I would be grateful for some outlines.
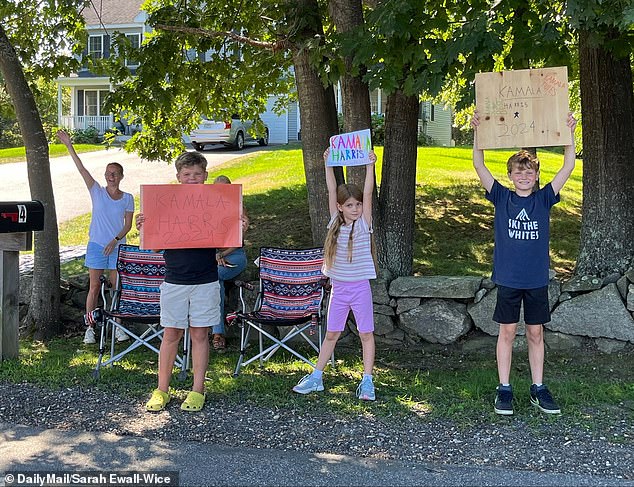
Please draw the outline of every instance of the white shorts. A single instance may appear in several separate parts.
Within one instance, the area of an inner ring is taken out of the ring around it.
[[[160,287],[160,317],[162,326],[181,329],[185,329],[189,326],[194,327],[210,327],[220,322],[220,286],[218,280],[211,283],[195,285],[182,285],[163,282]]]

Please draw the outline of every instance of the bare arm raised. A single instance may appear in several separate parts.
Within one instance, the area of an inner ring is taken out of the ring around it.
[[[329,215],[332,215],[338,211],[337,204],[337,184],[336,179],[334,173],[333,167],[326,165],[325,166],[326,181],[328,192]],[[330,148],[325,150],[323,156],[325,164],[329,154]]]
[[[95,180],[89,172],[84,166],[81,160],[77,154],[72,144],[69,134],[62,130],[59,130],[57,133],[59,140],[65,145],[71,156],[75,164],[87,187],[90,190],[95,182]]]
[[[474,130],[473,157],[473,165],[480,180],[481,184],[486,190],[488,192],[490,192],[494,183],[494,177],[484,163],[484,151],[477,146],[477,129],[480,123],[478,113],[476,110],[471,121],[471,125]]]
[[[577,122],[572,113],[568,114],[567,124],[571,131],[571,144],[566,146],[564,150],[564,162],[562,168],[557,173],[551,182],[551,185],[555,194],[558,194],[570,176],[575,166],[576,153],[575,149],[574,134]]]

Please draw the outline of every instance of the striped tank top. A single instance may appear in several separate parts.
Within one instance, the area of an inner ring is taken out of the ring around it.
[[[342,225],[338,237],[334,264],[329,269],[324,265],[322,272],[327,276],[333,279],[340,281],[350,282],[376,278],[376,271],[371,251],[371,235],[373,231],[369,226],[364,217],[362,216],[354,223],[354,232],[352,236],[352,261],[350,262],[348,256],[348,243],[353,225]],[[338,214],[334,214],[331,219],[327,228],[336,223]]]

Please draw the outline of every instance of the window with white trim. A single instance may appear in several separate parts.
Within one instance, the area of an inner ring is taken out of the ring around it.
[[[88,54],[90,58],[95,59],[101,59],[104,57],[104,53],[103,48],[104,50],[103,35],[90,35],[88,41]]]
[[[84,90],[84,115],[89,116],[100,116],[105,115],[103,108],[105,101],[106,96],[110,92],[107,90]]]

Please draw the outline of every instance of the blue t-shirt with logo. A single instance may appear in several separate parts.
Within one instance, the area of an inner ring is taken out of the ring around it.
[[[494,230],[495,238],[492,279],[496,284],[517,289],[533,289],[548,286],[550,261],[549,256],[549,228],[551,207],[560,201],[560,196],[555,194],[550,183],[526,197],[519,196],[495,180],[491,191],[484,196],[495,205]]]

